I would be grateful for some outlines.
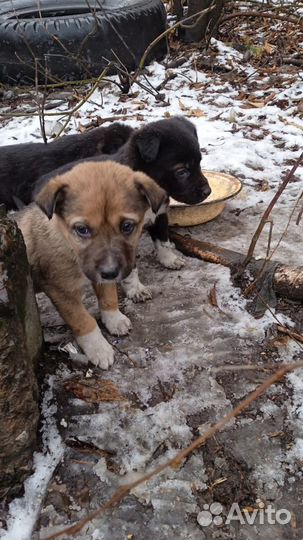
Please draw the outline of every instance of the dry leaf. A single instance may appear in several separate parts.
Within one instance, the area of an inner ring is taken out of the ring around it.
[[[98,379],[72,379],[64,382],[64,388],[68,391],[72,393],[76,398],[81,399],[89,403],[98,403],[104,401],[120,401],[124,399],[116,387],[112,382],[108,380]]]
[[[266,53],[271,54],[275,51],[276,47],[276,46],[271,44],[267,42],[265,42],[263,49]]]
[[[269,190],[270,186],[268,181],[266,180],[264,180],[262,181],[256,185],[255,189],[258,191],[265,192]]]
[[[193,82],[195,83],[190,83],[189,88],[191,89],[195,88],[193,89],[201,89],[205,87],[206,83],[198,82]]]
[[[181,100],[180,98],[179,100],[179,106],[181,110],[182,112],[183,110],[183,112],[188,110],[188,109]]]
[[[200,109],[192,109],[188,111],[188,116],[193,117],[202,117],[206,116],[204,112]]]
[[[297,528],[297,520],[296,516],[292,511],[291,516],[291,527],[293,528]]]
[[[251,513],[252,513],[256,511],[257,509],[258,511],[258,509],[251,506],[247,506],[242,509],[244,511],[242,512]]]
[[[277,348],[282,347],[287,347],[289,342],[291,338],[287,335],[283,335],[272,339],[273,340],[269,340],[269,344],[272,346]]]
[[[80,131],[78,132],[83,133],[87,131],[87,128],[85,126],[80,123],[78,126],[77,131]]]
[[[200,109],[191,109],[188,107],[179,99],[179,106],[181,110],[182,111],[187,113],[185,114],[189,117],[204,117],[205,115],[205,113]]]
[[[223,478],[219,478],[212,483],[210,487],[212,488],[210,489],[212,489],[217,486],[221,484],[226,482],[229,479],[226,477],[221,477]]]
[[[79,439],[75,438],[71,439],[66,439],[65,444],[69,447],[75,449],[82,453],[92,455],[98,455],[104,457],[111,457],[113,454],[110,452],[99,448],[95,445],[92,443],[83,441]]]
[[[264,107],[266,103],[265,103],[264,99],[263,101],[251,101],[249,100],[245,102],[243,107],[241,108],[250,108],[248,107],[255,108],[260,108]]]
[[[133,104],[136,105],[136,110],[143,110],[146,106],[147,105],[146,101],[140,100],[135,100],[134,99]]]
[[[215,284],[209,292],[208,297],[208,299],[210,304],[215,307],[218,307],[217,294],[216,290],[216,286]]]
[[[297,106],[297,108],[298,112],[303,113],[303,100],[300,100]]]

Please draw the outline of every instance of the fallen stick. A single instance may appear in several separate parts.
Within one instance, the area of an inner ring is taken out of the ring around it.
[[[196,257],[202,260],[216,264],[220,264],[237,271],[244,263],[246,256],[237,252],[219,247],[210,243],[200,241],[190,237],[186,237],[179,234],[174,231],[170,231],[170,238],[174,243],[178,250],[188,256]],[[293,267],[278,263],[278,266],[274,273],[272,283],[274,291],[280,296],[290,299],[299,301],[303,301],[303,266],[299,267]],[[264,260],[257,260],[252,258],[247,268],[254,277],[257,277],[264,262]]]
[[[303,336],[300,334],[296,332],[292,331],[285,327],[280,325],[277,325],[277,329],[279,332],[287,335],[296,341],[303,343]]]
[[[161,473],[168,468],[180,466],[181,462],[196,449],[202,445],[225,427],[230,421],[241,413],[258,398],[266,392],[270,386],[278,382],[288,373],[303,366],[303,362],[292,363],[294,364],[282,365],[274,374],[269,377],[233,409],[224,416],[215,424],[211,427],[202,435],[195,439],[191,444],[164,463],[157,466],[151,471],[144,474],[132,482],[121,486],[105,504],[92,512],[82,519],[70,526],[62,529],[46,537],[39,535],[40,540],[53,540],[63,535],[68,536],[72,536],[76,534],[86,525],[91,521],[101,515],[107,510],[112,508],[118,504],[125,496],[138,486],[146,482],[155,476]]]
[[[251,259],[252,259],[255,248],[258,241],[261,233],[265,225],[268,221],[271,213],[276,203],[281,196],[284,191],[292,178],[297,169],[301,164],[303,160],[303,151],[294,164],[292,168],[285,177],[279,186],[277,190],[263,214],[256,230],[252,238],[247,254],[243,263],[243,269],[246,268]]]
[[[221,22],[223,23],[236,17],[256,17],[260,19],[263,18],[267,18],[275,20],[280,20],[284,22],[288,22],[299,25],[303,29],[303,23],[300,17],[290,15],[286,16],[284,14],[280,14],[264,12],[256,10],[249,11],[238,11],[225,16]]]

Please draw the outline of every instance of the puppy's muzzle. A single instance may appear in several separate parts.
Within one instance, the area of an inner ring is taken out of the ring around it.
[[[178,193],[172,195],[175,199],[186,204],[192,205],[202,203],[211,193],[211,189],[208,182],[206,177],[199,171],[198,174],[191,175],[190,179],[186,188],[183,192],[178,191]]]
[[[203,202],[211,193],[211,189],[209,185],[206,180],[206,184],[200,184],[192,189],[190,193],[186,193],[178,196],[177,200],[184,203],[189,204],[197,204]]]
[[[107,280],[111,281],[116,279],[119,276],[120,270],[119,266],[113,266],[113,267],[103,270],[101,268],[100,273],[101,277],[103,280]]]
[[[203,200],[207,198],[211,193],[211,189],[209,185],[208,184],[206,185],[202,188],[202,192]]]
[[[187,200],[187,204],[197,204],[203,202],[211,193],[211,189],[207,180],[205,176],[201,173],[199,180],[199,183],[195,185],[195,186],[190,194],[188,194]]]
[[[135,250],[121,239],[117,239],[114,246],[110,248],[104,247],[98,247],[98,245],[92,245],[89,249],[82,253],[82,269],[86,276],[94,283],[109,282],[114,281],[118,282],[125,278],[130,272],[134,264],[135,256]]]

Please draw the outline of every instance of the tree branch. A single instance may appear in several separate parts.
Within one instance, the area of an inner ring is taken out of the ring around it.
[[[77,523],[54,533],[46,537],[44,540],[53,540],[63,535],[71,536],[77,533],[88,523],[102,514],[107,510],[115,506],[129,493],[138,486],[146,482],[157,475],[158,475],[168,468],[180,466],[181,462],[185,458],[224,428],[229,422],[240,414],[269,389],[269,387],[281,380],[286,374],[296,369],[303,367],[303,361],[291,364],[283,365],[273,375],[269,377],[250,394],[213,426],[202,435],[197,438],[188,446],[183,450],[177,453],[175,457],[156,467],[136,480],[120,487],[109,500],[103,506],[98,508]]]
[[[277,191],[266,209],[254,234],[252,239],[245,259],[243,263],[243,269],[245,269],[247,265],[250,261],[252,259],[255,248],[261,233],[266,223],[273,208],[283,192],[292,178],[295,172],[300,165],[303,160],[303,151],[292,168],[280,185]]]
[[[294,24],[298,24],[303,30],[303,24],[302,17],[296,17],[289,15],[290,16],[281,15],[273,13],[267,13],[260,11],[256,11],[240,11],[229,14],[222,18],[221,23],[223,23],[234,18],[239,17],[250,17],[267,18],[276,20],[280,20],[284,22],[290,22]]]

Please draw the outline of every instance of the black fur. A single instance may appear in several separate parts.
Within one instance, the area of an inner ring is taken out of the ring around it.
[[[91,157],[86,161],[113,160],[129,166],[134,170],[140,170],[153,178],[172,197],[178,201],[190,204],[196,204],[203,201],[210,193],[209,185],[200,168],[201,154],[196,129],[190,121],[180,117],[172,117],[172,118],[150,123],[133,132],[125,144],[114,154]],[[55,174],[61,174],[72,168],[78,161],[64,165],[57,170],[46,175],[40,179],[36,186],[35,192],[39,191],[44,184]],[[177,179],[174,168],[181,163],[187,166],[189,174],[186,179]]]
[[[29,204],[32,200],[33,191],[37,181],[40,177],[61,166],[76,160],[86,158],[104,153],[113,154],[127,141],[133,130],[128,126],[118,123],[114,123],[107,127],[100,127],[81,134],[67,135],[47,144],[41,143],[26,143],[0,147],[0,204],[4,203],[9,210],[18,207],[18,199],[25,204]]]
[[[154,242],[158,240],[162,242],[166,242],[169,240],[168,225],[168,217],[167,213],[164,213],[157,215],[154,223],[148,227],[148,230],[151,237]]]
[[[203,201],[210,193],[210,189],[207,180],[202,173],[200,164],[201,154],[196,129],[192,123],[182,117],[175,117],[151,123],[133,133],[128,141],[113,157],[137,170],[141,170],[152,178],[172,197],[178,201],[190,204],[196,204]],[[176,174],[175,166],[183,164],[189,172],[187,178],[179,179]]]
[[[181,117],[173,117],[148,124],[133,132],[125,144],[114,155],[100,155],[96,160],[113,160],[129,166],[134,170],[139,170],[145,173],[155,180],[170,196],[178,201],[190,204],[196,204],[203,201],[211,192],[208,182],[202,173],[200,164],[201,154],[196,129],[190,121]],[[168,240],[168,224],[167,215],[163,218],[160,213],[150,231],[153,239],[164,241]],[[183,165],[188,171],[188,176],[184,178],[178,178],[175,170],[177,165]],[[40,179],[36,187],[37,193],[49,179],[54,176],[54,172]],[[76,163],[69,163],[55,172],[59,174],[71,169]],[[90,158],[89,161],[95,161],[97,158]]]

